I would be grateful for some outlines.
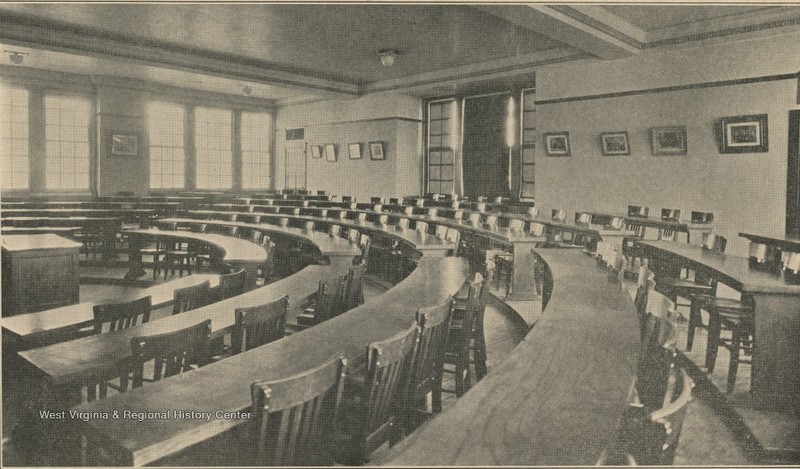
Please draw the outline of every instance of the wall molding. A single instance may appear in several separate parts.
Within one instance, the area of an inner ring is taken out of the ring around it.
[[[786,74],[770,75],[757,77],[719,81],[651,88],[645,89],[589,95],[541,100],[534,101],[536,106],[602,99],[630,96],[699,89],[768,82],[795,79],[800,80],[800,73],[788,73]]]

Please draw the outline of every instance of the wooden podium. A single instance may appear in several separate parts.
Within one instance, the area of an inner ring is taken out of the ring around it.
[[[66,305],[78,303],[79,299],[78,268],[80,243],[63,238],[53,234],[2,236],[2,315],[7,316],[44,310]]]

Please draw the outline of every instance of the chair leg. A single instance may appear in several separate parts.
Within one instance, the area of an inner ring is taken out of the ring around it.
[[[719,316],[713,311],[709,311],[709,324],[707,328],[708,333],[706,353],[706,366],[709,373],[713,373],[715,366],[718,348],[720,343],[721,326]]]
[[[726,391],[729,395],[733,393],[733,391],[737,375],[739,362],[739,357],[742,334],[742,326],[740,324],[732,329],[732,333],[729,366]]]
[[[441,378],[439,378],[435,384],[432,393],[432,413],[440,413],[442,410],[442,387]]]
[[[691,300],[690,309],[688,322],[687,341],[686,350],[691,352],[695,333],[695,328],[702,327],[702,321],[700,308],[698,300],[693,299]]]

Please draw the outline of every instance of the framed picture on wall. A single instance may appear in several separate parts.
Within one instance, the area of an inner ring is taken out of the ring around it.
[[[628,133],[624,131],[612,132],[602,133],[600,136],[600,142],[602,154],[605,156],[624,155],[629,155],[630,151],[628,137]]]
[[[352,159],[362,159],[361,147],[361,143],[351,143],[348,145],[349,149],[349,158]]]
[[[768,152],[768,143],[767,114],[761,114],[759,115],[753,115],[726,117],[719,119],[717,126],[717,135],[720,153],[737,153]]]
[[[385,156],[384,149],[382,141],[376,141],[372,142],[369,142],[370,154],[371,160],[385,160]]]
[[[654,127],[649,130],[650,137],[651,151],[652,155],[687,155],[687,132],[685,126],[673,126],[671,127]]]
[[[336,145],[334,144],[325,144],[325,152],[326,160],[329,162],[336,162],[337,160],[336,149]]]
[[[122,156],[135,157],[139,156],[139,135],[136,133],[122,133],[112,132],[109,134],[110,148],[109,154],[112,156]]]
[[[312,145],[311,148],[311,154],[312,158],[322,158],[322,154],[323,150],[322,146],[316,145]]]
[[[547,156],[563,157],[567,157],[571,156],[571,153],[569,137],[569,132],[555,132],[551,133],[543,133],[545,152]]]

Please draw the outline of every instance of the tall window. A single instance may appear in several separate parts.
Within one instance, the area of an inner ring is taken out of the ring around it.
[[[198,107],[195,111],[195,129],[197,177],[196,184],[198,189],[232,189],[232,113],[228,110],[214,109]]]
[[[90,153],[89,136],[91,116],[91,104],[88,99],[76,97],[56,96],[45,96],[45,125],[46,147],[45,170],[45,185],[46,189],[84,190],[89,189],[90,175]]]
[[[270,187],[270,150],[271,120],[269,114],[257,113],[242,113],[241,118],[242,177],[242,189],[265,189]]]
[[[2,163],[2,189],[28,189],[30,182],[29,170],[28,94],[27,90],[0,84],[0,155]]]
[[[534,184],[535,166],[534,162],[535,140],[535,119],[534,90],[523,90],[521,99],[522,103],[521,110],[522,115],[521,120],[521,179],[520,198],[534,198]]]
[[[149,188],[154,189],[183,189],[185,185],[184,113],[184,107],[175,104],[156,102],[149,102],[148,107],[148,114],[150,169]]]
[[[454,117],[455,107],[455,101],[429,102],[428,123],[428,158],[429,164],[428,193],[452,193],[454,189],[454,146],[452,140],[456,134],[453,127],[457,121]]]

